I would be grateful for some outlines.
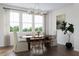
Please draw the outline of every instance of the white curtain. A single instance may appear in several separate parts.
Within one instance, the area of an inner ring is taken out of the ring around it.
[[[10,40],[9,29],[10,31],[9,24],[10,24],[9,21],[9,10],[5,9],[4,10],[3,17],[4,15],[3,19],[4,17],[4,26],[3,24],[4,28],[4,46],[10,46]]]

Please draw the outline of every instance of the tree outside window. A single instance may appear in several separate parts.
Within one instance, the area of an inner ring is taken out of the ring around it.
[[[19,32],[19,26],[17,26],[11,27],[10,25],[10,32]]]
[[[24,32],[32,32],[32,27],[28,28],[24,28],[23,31]]]

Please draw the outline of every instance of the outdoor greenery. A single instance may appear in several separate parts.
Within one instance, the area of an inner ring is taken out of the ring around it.
[[[26,32],[31,32],[32,31],[32,27],[28,28],[25,28],[21,31]]]
[[[10,25],[10,32],[19,32],[19,26],[17,26],[11,27]]]
[[[38,32],[42,32],[43,31],[42,27],[38,27],[34,29],[36,30],[34,31]]]
[[[19,26],[17,26],[11,27],[10,25],[10,32],[19,32]],[[32,31],[32,27],[28,28],[25,28],[21,31],[26,32],[31,32]],[[38,32],[42,32],[43,31],[42,27],[38,27],[34,29],[36,30],[34,31]]]

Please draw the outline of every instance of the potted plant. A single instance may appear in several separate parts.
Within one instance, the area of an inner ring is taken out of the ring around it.
[[[38,38],[40,34],[40,31],[37,32]]]
[[[74,33],[74,29],[73,24],[68,23],[69,26],[65,26],[67,25],[67,22],[63,21],[62,23],[62,27],[61,28],[63,32],[64,30],[64,34],[68,34],[69,38],[67,43],[66,41],[66,48],[71,49],[72,47],[72,43],[70,41],[71,34]]]

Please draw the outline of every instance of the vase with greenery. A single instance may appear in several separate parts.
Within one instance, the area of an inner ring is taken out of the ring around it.
[[[66,41],[66,45],[68,45],[69,49],[72,44],[70,41],[71,34],[74,33],[74,29],[73,24],[65,22],[64,20],[62,24],[61,30],[64,31],[64,34],[68,34],[69,38],[67,43]],[[67,25],[68,23],[68,27]],[[70,45],[69,46],[69,44],[70,44]]]

